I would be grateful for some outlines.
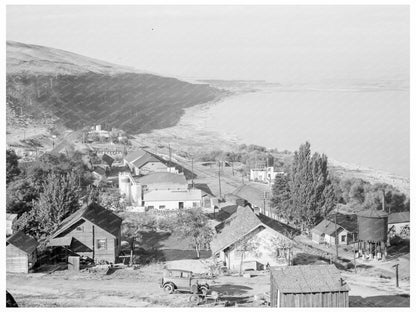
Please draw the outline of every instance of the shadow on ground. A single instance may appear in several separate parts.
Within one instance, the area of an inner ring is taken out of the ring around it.
[[[241,285],[229,284],[221,284],[223,285],[219,285],[211,286],[211,290],[219,293],[222,294],[221,298],[227,297],[228,296],[232,296],[239,295],[247,293],[247,291],[253,289],[250,287]]]

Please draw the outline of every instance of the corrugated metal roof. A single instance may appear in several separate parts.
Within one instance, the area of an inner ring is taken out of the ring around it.
[[[183,191],[173,190],[154,190],[147,192],[143,193],[143,198],[145,202],[150,201],[201,201],[202,194],[200,190],[195,189],[193,190],[187,190]]]
[[[18,232],[14,234],[8,239],[7,240],[5,245],[10,244],[29,254],[30,254],[35,250],[39,244],[35,239],[30,236],[26,235],[23,231],[19,231]]]
[[[410,222],[410,212],[408,211],[404,212],[391,213],[388,217],[388,223],[390,224],[397,223],[401,223]]]
[[[292,266],[276,269],[272,269],[271,274],[271,278],[273,278],[277,289],[282,293],[301,293],[324,292],[350,291],[350,289],[344,280],[342,280],[341,275],[334,265],[300,265],[298,266]]]

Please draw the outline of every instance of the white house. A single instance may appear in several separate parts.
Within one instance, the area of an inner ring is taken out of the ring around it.
[[[129,205],[145,207],[147,209],[158,209],[162,210],[167,209],[169,210],[194,208],[201,207],[202,193],[200,189],[189,189],[187,181],[184,175],[175,173],[165,172],[156,172],[140,177],[134,177],[129,173],[120,173],[119,178],[119,185],[120,193],[126,195],[126,200]]]
[[[353,238],[353,234],[339,224],[337,224],[329,220],[325,219],[316,226],[311,230],[312,237],[312,241],[319,244],[324,244],[335,245],[335,240],[338,235],[338,245],[347,245]]]
[[[267,183],[273,183],[273,182],[275,178],[278,174],[285,174],[282,172],[278,172],[274,171],[274,167],[272,166],[268,167],[253,169],[250,170],[250,179],[251,181]]]
[[[216,226],[217,233],[214,237],[210,247],[212,251],[231,271],[238,271],[242,260],[243,260],[243,269],[258,269],[265,268],[268,264],[271,266],[286,266],[291,262],[292,258],[293,236],[297,234],[297,231],[289,226],[261,214],[255,214],[249,206],[244,207],[238,206],[237,211],[224,221]],[[246,246],[250,246],[245,252]]]

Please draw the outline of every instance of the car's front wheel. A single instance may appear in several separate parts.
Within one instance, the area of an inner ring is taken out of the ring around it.
[[[169,294],[172,294],[174,291],[174,286],[171,284],[165,284],[164,287],[164,291]]]

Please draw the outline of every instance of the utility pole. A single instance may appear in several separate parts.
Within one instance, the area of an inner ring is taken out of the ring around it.
[[[191,163],[192,171],[191,169],[192,173],[192,188],[194,188],[194,179],[193,164],[193,155],[191,159]]]
[[[171,167],[171,150],[170,143],[168,144],[169,150],[169,167]]]
[[[399,264],[394,265],[392,266],[396,268],[396,287],[399,287],[399,274],[398,270]]]
[[[221,163],[222,162],[218,161],[218,171],[219,187],[219,195],[220,199],[222,198],[221,189],[221,175],[220,171]]]
[[[336,255],[336,260],[338,260],[338,241],[337,224],[337,220],[338,206],[336,206],[335,219],[335,239]]]

